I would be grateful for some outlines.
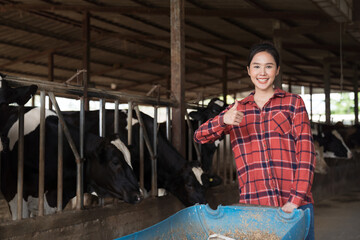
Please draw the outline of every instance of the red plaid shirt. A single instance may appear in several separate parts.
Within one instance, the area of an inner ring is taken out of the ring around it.
[[[312,137],[310,124],[304,103],[300,96],[275,88],[275,93],[264,106],[263,109],[259,109],[254,100],[254,92],[238,103],[238,110],[245,114],[239,126],[226,125],[223,118],[225,113],[232,105],[218,115],[200,126],[195,132],[194,140],[199,143],[212,142],[229,133],[237,169],[240,197],[240,203],[255,204],[273,206],[283,206],[287,201],[300,206],[313,202],[311,191],[315,166],[315,152]]]

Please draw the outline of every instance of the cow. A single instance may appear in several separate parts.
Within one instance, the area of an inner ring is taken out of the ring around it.
[[[84,137],[84,191],[89,192],[95,192],[100,197],[111,197],[121,199],[128,203],[137,203],[142,200],[138,181],[132,169],[126,160],[130,154],[123,149],[121,151],[115,146],[123,143],[119,139],[109,140],[91,133],[87,132]],[[24,121],[24,164],[23,217],[28,217],[37,214],[38,189],[39,155],[39,120],[40,112],[39,108],[25,108]],[[17,216],[17,175],[18,143],[17,134],[18,130],[17,107],[9,107],[7,112],[1,111],[0,118],[7,118],[6,124],[2,129],[2,138],[6,138],[8,143],[2,147],[1,158],[1,190],[10,207],[13,219]],[[45,185],[44,189],[45,193],[45,214],[50,214],[56,211],[57,201],[57,185],[58,119],[54,112],[47,110],[45,124]],[[67,141],[64,141],[63,148],[63,208],[76,194],[76,165],[74,155]],[[79,131],[78,127],[68,123],[67,126],[77,148],[79,150]]]
[[[180,154],[166,138],[162,134],[158,134],[157,155],[157,182],[158,188],[163,188],[175,196],[182,202],[184,206],[190,206],[199,203],[206,203],[205,192],[209,182],[207,174],[204,173],[200,163],[196,161],[189,162],[180,155]],[[118,127],[121,139],[129,149],[131,154],[131,163],[135,173],[139,176],[140,161],[139,136],[140,126],[135,112],[131,113],[134,117],[132,120],[132,143],[128,144],[127,136],[128,132],[127,119],[128,115],[126,111],[120,111]],[[91,132],[95,134],[99,133],[99,111],[88,111],[85,115],[85,132]],[[146,191],[150,191],[151,175],[151,158],[148,150],[145,146],[145,167],[145,173],[144,186]],[[105,136],[108,138],[114,131],[114,110],[105,110]],[[142,118],[152,146],[153,146],[153,118],[141,112]],[[79,114],[76,112],[64,112],[64,118],[70,121],[74,124],[79,124]]]
[[[323,124],[317,123],[313,123],[312,132],[314,141],[318,141],[320,145],[324,147],[324,157],[327,158],[341,158],[348,159],[352,158],[352,152],[344,141],[343,137],[340,134],[337,129],[330,125]]]

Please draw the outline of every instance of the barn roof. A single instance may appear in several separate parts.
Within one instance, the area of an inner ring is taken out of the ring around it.
[[[236,0],[185,0],[185,35],[186,61],[185,94],[188,101],[197,100],[201,97],[210,97],[222,94],[223,64],[226,58],[228,71],[227,75],[229,92],[239,92],[251,89],[252,85],[246,73],[246,62],[248,50],[253,44],[263,40],[272,40],[274,36],[282,38],[282,58],[283,82],[306,86],[323,87],[323,62],[330,62],[331,88],[352,91],[354,84],[354,67],[360,57],[360,16],[354,15],[356,7],[351,0],[336,1],[339,5],[330,0]],[[90,14],[91,36],[91,85],[97,88],[110,89],[111,85],[118,91],[145,95],[156,84],[161,85],[162,94],[166,95],[170,76],[170,1],[158,0],[71,0],[0,0],[0,72],[12,75],[48,80],[49,55],[54,54],[54,81],[63,83],[82,68],[84,47],[83,34],[83,18],[85,10]],[[273,28],[280,23],[280,29]],[[340,81],[342,72],[344,81]]]

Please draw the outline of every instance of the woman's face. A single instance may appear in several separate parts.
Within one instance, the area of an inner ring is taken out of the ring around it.
[[[248,73],[252,81],[255,86],[255,90],[262,91],[272,90],[273,88],[273,83],[275,79],[279,72],[280,67],[277,67],[276,64],[275,60],[272,55],[267,52],[263,51],[256,54],[253,58],[250,63],[250,66],[247,67]]]

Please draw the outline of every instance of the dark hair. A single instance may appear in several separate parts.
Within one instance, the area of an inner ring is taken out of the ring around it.
[[[260,52],[266,52],[273,56],[274,59],[276,63],[276,67],[279,67],[279,54],[277,50],[274,45],[270,42],[261,42],[263,43],[256,44],[251,47],[249,55],[248,60],[247,66],[249,67],[252,60],[255,55]]]

